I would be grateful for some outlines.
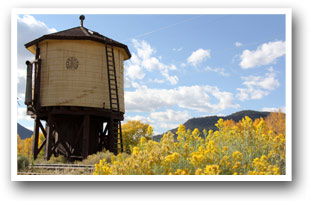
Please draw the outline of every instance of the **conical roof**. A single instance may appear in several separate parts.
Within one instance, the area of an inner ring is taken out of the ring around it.
[[[78,26],[73,28],[58,32],[50,34],[44,35],[43,36],[32,41],[26,44],[25,43],[25,47],[31,51],[32,47],[34,48],[35,45],[44,40],[50,39],[65,40],[90,40],[119,47],[124,49],[127,54],[128,58],[125,59],[129,59],[131,56],[131,54],[127,46],[128,45],[123,44],[112,39],[102,35],[97,32],[90,30],[82,26]]]

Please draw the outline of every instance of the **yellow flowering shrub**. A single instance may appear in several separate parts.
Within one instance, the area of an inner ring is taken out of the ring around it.
[[[134,120],[130,120],[128,121],[122,125],[122,131],[123,143],[124,151],[128,153],[131,153],[133,147],[142,142],[145,141],[152,139],[153,131],[153,129],[149,124]]]
[[[220,119],[216,124],[218,131],[204,130],[201,135],[199,129],[194,129],[194,131],[186,130],[185,125],[180,125],[177,131],[177,141],[174,141],[173,134],[171,133],[164,134],[160,142],[157,142],[143,138],[140,139],[139,143],[134,147],[131,155],[121,154],[112,157],[111,163],[101,160],[95,167],[94,174],[133,175],[217,175],[281,175],[285,174],[285,168],[286,164],[285,155],[285,115],[279,112],[270,117],[253,120],[247,116],[237,123],[231,120],[226,120]],[[273,129],[272,124],[276,125]]]
[[[23,139],[22,140],[18,134],[17,136],[17,151],[18,155],[23,155],[27,157],[27,158],[31,158],[32,157],[33,139],[33,135],[29,138]],[[40,146],[44,140],[45,138],[43,134],[44,133],[39,133],[38,144],[38,146]],[[43,152],[40,152],[38,156],[39,157],[43,157]]]

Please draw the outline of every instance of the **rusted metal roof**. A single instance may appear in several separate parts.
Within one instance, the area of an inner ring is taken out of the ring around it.
[[[128,59],[131,58],[131,54],[127,46],[128,45],[123,44],[112,39],[102,35],[97,32],[90,30],[82,26],[77,27],[66,30],[50,34],[44,35],[43,36],[32,41],[26,44],[25,45],[26,48],[30,47],[42,41],[47,39],[68,40],[90,40],[102,43],[111,45],[122,48],[125,50],[128,56]]]

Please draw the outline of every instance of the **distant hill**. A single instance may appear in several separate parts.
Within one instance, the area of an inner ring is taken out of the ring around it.
[[[33,135],[33,131],[30,130],[24,127],[18,123],[17,124],[17,135],[18,133],[21,139],[25,139],[31,137]]]
[[[207,131],[211,129],[213,130],[217,130],[217,128],[215,125],[220,118],[224,120],[229,120],[229,119],[233,120],[237,122],[241,120],[246,116],[247,116],[254,120],[261,117],[264,118],[270,114],[270,112],[262,112],[249,110],[245,110],[243,111],[237,112],[227,116],[210,116],[190,119],[183,124],[186,128],[187,129],[193,130],[197,127],[201,133],[205,128]],[[157,135],[153,137],[153,141],[154,140],[159,142],[163,135]],[[176,128],[169,131],[175,134],[176,132],[178,128]],[[175,140],[177,136],[175,135]],[[169,132],[168,130],[166,133]]]

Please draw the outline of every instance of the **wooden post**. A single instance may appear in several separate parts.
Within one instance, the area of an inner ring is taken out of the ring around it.
[[[36,105],[37,103],[36,107],[39,108],[41,107],[40,100],[40,88],[41,82],[40,84],[41,80],[40,82],[41,78],[41,59],[38,59],[38,61],[36,65],[37,65],[38,76],[37,77],[37,100]],[[38,51],[40,52],[40,48]]]
[[[97,148],[97,151],[101,151],[103,146],[103,123],[102,122],[98,124],[99,128],[99,136]]]
[[[47,134],[46,139],[45,160],[49,160],[51,156],[52,147],[53,131],[54,133],[53,124],[53,120],[51,115],[49,115],[48,120],[46,127],[46,132]]]
[[[84,123],[83,132],[82,149],[82,155],[83,159],[86,159],[88,155],[89,145],[89,136],[90,132],[89,134],[90,129],[89,125],[90,123],[90,119],[89,115],[85,115],[84,118],[84,120],[83,125]]]
[[[120,143],[121,149],[120,151],[123,152],[123,143],[122,132],[121,121],[118,121],[119,130],[119,134],[118,137],[120,138],[120,142],[121,144]]]
[[[39,49],[38,44],[36,44],[36,52],[35,57],[36,61],[34,67],[34,104],[36,108],[40,107],[40,79],[41,69],[40,52],[40,47]]]
[[[36,116],[35,120],[34,129],[33,144],[33,155],[34,161],[37,157],[38,153],[38,146],[39,130],[39,126],[40,122],[38,121],[40,121],[38,117]]]
[[[84,129],[84,119],[82,124],[81,124],[79,129],[78,130],[77,137],[76,137],[72,148],[73,148],[71,151],[72,154],[74,154],[74,152],[77,148],[80,137],[84,130],[83,127]]]

